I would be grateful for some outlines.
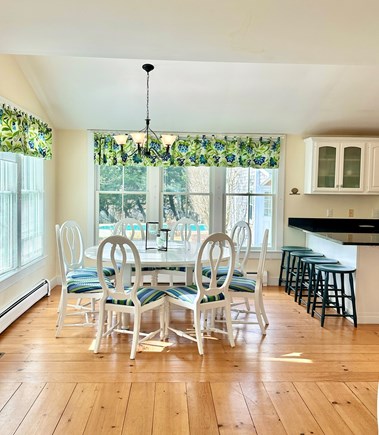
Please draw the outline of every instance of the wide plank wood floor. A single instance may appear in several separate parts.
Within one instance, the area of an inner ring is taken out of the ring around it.
[[[236,347],[231,349],[225,337],[205,340],[205,356],[198,356],[196,344],[172,335],[169,341],[174,344],[161,352],[141,351],[134,362],[129,359],[130,340],[128,336],[115,334],[104,340],[99,355],[92,352],[95,328],[63,328],[62,337],[56,339],[54,334],[60,288],[56,287],[49,298],[44,298],[3,333],[0,338],[0,420],[0,434],[36,435],[61,434],[152,434],[156,435],[187,434],[377,434],[377,388],[379,377],[379,325],[359,325],[356,330],[346,319],[327,318],[324,328],[279,287],[268,287],[264,289],[266,308],[270,322],[266,337],[261,336],[258,325],[235,326]],[[191,327],[191,316],[179,310],[173,313],[173,323],[182,328]],[[144,319],[143,325],[147,330],[158,325],[158,313],[151,313]]]

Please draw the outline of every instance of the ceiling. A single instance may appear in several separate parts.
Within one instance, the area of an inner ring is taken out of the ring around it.
[[[134,130],[143,128],[146,108],[146,73],[140,68],[144,62],[154,63],[156,69],[150,73],[150,107],[151,127],[157,131],[292,134],[348,134],[379,135],[379,28],[378,24],[379,4],[376,0],[318,0],[275,0],[193,0],[185,2],[177,0],[142,1],[98,0],[36,0],[32,2],[22,0],[7,3],[0,16],[0,53],[14,55],[56,128],[72,129]]]

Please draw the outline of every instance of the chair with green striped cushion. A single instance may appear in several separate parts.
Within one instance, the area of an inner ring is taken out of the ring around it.
[[[189,218],[183,217],[173,224],[170,230],[170,241],[179,241],[183,242],[196,243],[200,246],[201,239],[200,228],[199,223],[194,220]],[[167,282],[168,280],[170,286],[174,286],[174,279],[177,278],[181,279],[182,282],[185,282],[186,276],[186,267],[182,266],[177,267],[157,268],[157,276],[159,282]]]
[[[104,266],[104,262],[111,262],[115,270],[115,277],[112,283],[103,276],[98,276],[103,289],[103,294],[99,304],[99,315],[98,328],[95,341],[94,352],[98,353],[100,348],[101,340],[113,332],[132,334],[132,342],[130,355],[130,359],[135,359],[137,349],[139,344],[153,337],[159,333],[163,339],[164,327],[164,306],[165,292],[150,287],[146,288],[140,287],[141,273],[141,263],[139,254],[136,247],[131,240],[124,236],[114,235],[105,239],[100,243],[97,256],[97,268],[100,272]],[[142,333],[140,330],[142,314],[153,309],[160,309],[160,329],[149,333]],[[135,275],[134,284],[130,287],[125,286],[126,271],[129,263],[134,264],[135,270]],[[122,328],[121,320],[124,314],[133,314],[134,324],[133,330]],[[104,252],[107,252],[106,246],[110,244],[110,258],[104,258]],[[121,314],[121,316],[112,316],[113,313]],[[142,340],[138,337],[142,335]]]
[[[60,242],[62,246],[62,254],[65,273],[68,279],[74,278],[97,277],[97,267],[85,267],[84,262],[84,246],[82,234],[79,226],[74,220],[69,220],[64,222],[61,226],[56,225],[56,234],[59,231]],[[108,266],[103,269],[103,274],[110,279],[114,276],[114,269]]]
[[[268,230],[265,229],[259,260],[256,280],[251,279],[244,277],[232,277],[232,278],[229,284],[229,291],[233,298],[241,297],[250,301],[254,302],[254,306],[255,310],[238,308],[238,304],[233,303],[232,311],[236,312],[236,316],[232,321],[233,324],[259,324],[262,334],[266,336],[266,327],[269,323],[264,305],[262,292],[263,288],[263,277],[265,260],[267,251],[268,239]],[[219,285],[224,284],[226,280],[225,277],[220,277],[218,281]],[[249,318],[249,314],[255,314],[257,320],[252,322]],[[244,318],[239,318],[239,314],[245,314]],[[223,322],[223,320],[216,320],[217,323],[219,321]],[[240,305],[246,303],[241,301]]]
[[[61,294],[58,312],[58,316],[56,333],[56,337],[59,337],[64,326],[94,326],[93,318],[91,318],[95,312],[95,302],[100,299],[102,292],[102,287],[98,279],[97,275],[87,276],[80,275],[67,277],[66,272],[66,265],[64,261],[61,234],[59,225],[56,225],[56,237],[58,254],[58,258],[61,274]],[[76,316],[73,318],[77,319],[78,315],[84,316],[83,321],[69,322],[66,320],[71,316]]]
[[[195,267],[195,279],[196,285],[174,287],[166,290],[166,299],[169,308],[174,307],[181,307],[193,311],[193,322],[195,330],[195,337],[184,331],[170,325],[170,321],[169,316],[170,310],[166,309],[165,335],[167,338],[169,330],[180,336],[184,337],[197,343],[199,354],[203,356],[203,349],[202,336],[204,332],[216,332],[228,335],[230,346],[234,348],[234,340],[232,331],[231,316],[231,304],[228,290],[228,286],[232,276],[235,264],[235,252],[232,239],[224,233],[214,233],[207,237],[201,245],[198,252]],[[225,310],[227,331],[217,328],[212,325],[204,330],[201,329],[201,315],[209,310],[213,311],[219,308]],[[217,281],[217,271],[221,262],[225,256],[225,249],[228,249],[228,271],[224,283],[220,285]],[[211,266],[211,278],[208,284],[203,284],[202,267],[205,262]]]
[[[235,245],[236,253],[236,265],[234,270],[233,275],[239,277],[246,276],[246,271],[247,263],[250,251],[251,243],[251,230],[247,222],[243,221],[238,221],[233,227],[231,233],[231,237]],[[217,272],[218,277],[220,277],[227,274],[227,267],[223,266],[220,266]],[[204,266],[202,272],[203,276],[210,279],[210,270],[209,266]]]

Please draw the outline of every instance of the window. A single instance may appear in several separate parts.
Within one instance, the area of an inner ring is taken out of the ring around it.
[[[214,231],[225,231],[230,234],[233,225],[240,220],[248,221],[252,230],[252,247],[259,247],[266,227],[270,230],[269,247],[275,250],[281,243],[282,222],[279,197],[283,194],[279,191],[279,169],[186,167],[169,167],[165,168],[128,166],[130,167],[96,166],[97,176],[97,209],[96,213],[98,225],[96,232],[97,239],[101,239],[111,234],[115,223],[123,217],[133,217],[143,221],[160,221],[162,225],[171,226],[182,217],[188,217],[200,223],[202,239]]]
[[[146,209],[147,187],[147,169],[144,167],[99,166],[98,169],[98,188],[97,192],[98,208],[98,237],[102,239],[112,234],[115,223],[125,217],[132,217],[145,222],[147,217]]]
[[[244,220],[250,224],[252,231],[252,246],[259,246],[266,228],[270,229],[271,241],[268,245],[272,247],[276,224],[276,218],[275,214],[278,192],[278,169],[229,168],[226,168],[226,208],[225,212],[226,224],[226,229],[228,233],[237,221]]]
[[[209,177],[209,167],[170,167],[163,170],[163,221],[169,228],[177,221],[183,217],[192,219],[200,224],[201,237],[204,238],[209,234],[209,212],[210,208]]]
[[[21,268],[42,257],[44,250],[44,186],[43,163],[42,159],[7,153],[0,153],[0,276],[0,280],[4,279]]]

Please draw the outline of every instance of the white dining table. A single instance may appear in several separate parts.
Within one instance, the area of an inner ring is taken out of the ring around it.
[[[167,251],[155,249],[146,249],[144,240],[133,241],[139,253],[141,262],[141,267],[152,267],[156,268],[175,267],[185,267],[186,271],[185,284],[193,284],[193,272],[200,244],[180,241],[169,241]],[[85,256],[90,259],[96,260],[97,257],[98,245],[89,247],[85,251]],[[129,262],[126,271],[125,281],[126,285],[130,285],[131,281],[133,262]],[[104,249],[103,255],[105,259],[110,259],[110,245],[106,245]],[[117,260],[117,250],[116,252],[116,262]]]

